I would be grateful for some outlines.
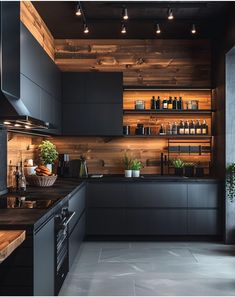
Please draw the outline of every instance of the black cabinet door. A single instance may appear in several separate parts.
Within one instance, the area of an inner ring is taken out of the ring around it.
[[[218,208],[221,204],[221,191],[220,186],[217,182],[216,184],[210,183],[201,183],[199,184],[188,184],[188,207],[191,208],[197,207],[204,208]]]
[[[142,183],[126,184],[127,192],[127,206],[135,208],[136,207],[172,207],[176,208],[183,207],[187,207],[187,184],[183,183],[165,183],[167,182],[159,183],[154,183],[140,182]]]
[[[69,223],[69,232],[72,232],[73,229],[76,224],[80,218],[82,214],[85,210],[86,196],[86,188],[84,185],[82,188],[77,191],[74,195],[70,197],[69,202],[69,211],[71,212],[75,212],[75,214]]]
[[[94,207],[98,208],[107,207],[125,207],[126,205],[125,187],[125,183],[105,183],[100,182],[96,183],[89,183],[88,188],[88,207]]]
[[[2,90],[16,98],[20,98],[20,2],[14,1],[2,1],[1,4],[1,67],[1,76]]]
[[[63,125],[63,135],[74,135],[97,136],[122,136],[122,104],[63,104],[63,117],[62,121]]]
[[[112,103],[118,104],[122,104],[123,94],[123,74],[121,73],[101,73],[103,72],[96,73],[92,72],[86,74],[87,78],[86,99],[86,103],[99,103],[114,104]]]
[[[82,242],[85,235],[85,212],[80,219],[75,226],[75,227],[70,235],[69,240],[69,269],[70,269],[73,263],[75,258],[79,252],[79,248],[80,248]]]
[[[221,233],[221,224],[220,211],[216,209],[189,209],[188,212],[188,234],[191,235],[220,235]]]
[[[121,235],[126,234],[126,224],[125,209],[121,208],[90,208],[87,212],[86,234],[91,235]]]
[[[34,280],[34,295],[54,295],[54,268],[55,270],[54,261],[55,252],[54,239],[54,218],[53,218],[37,232],[34,237],[34,276],[33,274]]]
[[[126,209],[126,221],[127,231],[128,235],[187,235],[187,210],[181,209]]]
[[[71,103],[86,103],[86,95],[87,77],[87,73],[77,72],[66,72],[62,73],[62,99],[64,104]]]

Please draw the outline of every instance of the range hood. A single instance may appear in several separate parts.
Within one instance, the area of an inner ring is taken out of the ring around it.
[[[30,108],[29,104],[34,104],[33,95],[32,96],[32,102],[25,104],[21,98],[20,85],[21,85],[20,62],[20,2],[12,1],[4,1],[0,3],[0,82],[0,126],[4,126],[12,130],[41,130],[41,132],[45,129],[54,129],[56,128],[52,125],[39,119],[33,118],[29,110]]]

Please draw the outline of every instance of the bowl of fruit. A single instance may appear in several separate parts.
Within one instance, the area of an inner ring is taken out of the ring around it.
[[[26,179],[29,185],[31,186],[48,187],[52,186],[55,182],[57,178],[57,175],[53,174],[45,165],[39,165],[35,170],[35,174],[26,176]]]

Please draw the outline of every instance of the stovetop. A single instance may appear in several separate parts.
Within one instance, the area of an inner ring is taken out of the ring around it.
[[[47,199],[39,198],[31,196],[11,195],[13,196],[9,195],[6,197],[1,197],[0,200],[0,209],[48,209],[52,207],[59,199],[60,198],[51,199]]]

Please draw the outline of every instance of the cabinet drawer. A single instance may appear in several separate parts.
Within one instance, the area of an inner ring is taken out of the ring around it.
[[[198,208],[196,207],[203,208],[219,208],[221,199],[220,195],[221,193],[219,184],[203,184],[199,183],[201,184],[189,184],[188,187],[188,207],[191,208]]]
[[[89,235],[121,235],[126,233],[125,213],[125,209],[119,209],[88,209],[87,218],[86,233]]]
[[[88,186],[88,207],[125,207],[126,202],[125,191],[125,185],[122,183],[90,183]]]
[[[163,183],[159,184],[149,183],[141,182],[143,183],[127,184],[127,206],[130,207],[175,207],[173,208],[182,207],[187,207],[187,185],[182,183],[178,184],[174,183]]]
[[[85,209],[85,201],[86,187],[84,186],[75,193],[69,200],[69,211],[74,212],[75,212],[75,214],[69,223],[69,230],[71,233],[75,225],[79,219],[82,213]]]
[[[219,211],[215,209],[202,209],[198,210],[189,210],[188,213],[188,234],[191,235],[220,235],[221,233],[221,225]]]
[[[183,235],[187,234],[187,210],[174,210],[166,209],[168,210],[160,209],[128,209],[126,212],[127,227],[127,231],[129,235]]]
[[[72,265],[76,256],[78,253],[82,242],[85,234],[85,212],[75,226],[69,238],[69,267],[70,269]]]

